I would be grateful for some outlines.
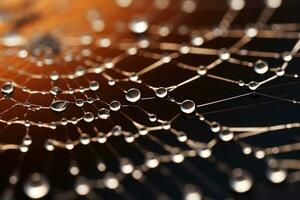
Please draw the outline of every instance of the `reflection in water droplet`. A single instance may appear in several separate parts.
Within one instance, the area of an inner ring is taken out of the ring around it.
[[[133,89],[128,90],[126,94],[126,100],[130,102],[134,103],[140,100],[141,96],[141,94],[139,90],[135,88],[131,88]]]
[[[67,107],[68,103],[68,101],[62,100],[56,100],[58,101],[53,101],[50,107],[51,110],[56,112],[60,112],[64,111]]]
[[[108,119],[110,116],[110,111],[106,108],[101,108],[98,112],[97,114],[100,119]]]
[[[4,83],[4,84],[1,89],[1,93],[2,92],[6,94],[9,94],[13,92],[14,88],[13,84],[11,82],[8,82]]]

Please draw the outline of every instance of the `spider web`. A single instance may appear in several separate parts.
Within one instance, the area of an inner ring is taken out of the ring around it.
[[[296,1],[251,1],[233,0],[228,2],[191,0],[175,1],[90,1],[83,3],[79,1],[43,2],[34,1],[26,9],[22,5],[9,7],[3,2],[3,28],[1,42],[1,68],[2,96],[0,100],[1,143],[0,147],[2,164],[1,168],[3,199],[18,199],[44,197],[51,199],[218,199],[233,198],[260,199],[260,186],[271,197],[278,183],[280,188],[297,185],[300,175],[299,149],[300,145],[297,133],[299,126],[299,88],[298,64],[300,47],[297,12],[299,5]]]

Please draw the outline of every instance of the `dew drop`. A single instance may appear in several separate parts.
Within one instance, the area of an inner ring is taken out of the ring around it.
[[[143,19],[135,19],[131,21],[130,21],[129,25],[129,29],[134,33],[136,33],[140,34],[146,32],[148,28],[149,27],[148,22]]]
[[[232,140],[234,136],[234,135],[231,131],[227,130],[222,130],[219,134],[219,138],[224,141],[226,142]]]
[[[87,122],[92,122],[94,119],[94,114],[90,112],[86,112],[83,117],[84,121]]]
[[[105,108],[101,108],[101,110],[100,108],[97,114],[99,118],[100,119],[104,119],[104,120],[109,118],[110,117],[110,113],[109,109]]]
[[[5,94],[11,94],[13,92],[14,88],[13,84],[11,82],[8,82],[4,83],[1,89],[1,92]]]
[[[255,90],[260,86],[259,82],[252,81],[248,84],[248,88],[251,90]]]
[[[215,133],[219,132],[220,130],[221,132],[221,127],[220,123],[216,122],[212,122],[210,126],[211,131]]]
[[[96,81],[92,81],[89,85],[90,90],[95,91],[99,89],[99,83]]]
[[[157,116],[154,114],[150,114],[149,117],[149,121],[154,122],[158,121],[157,120]]]
[[[104,180],[104,182],[105,186],[109,189],[115,189],[119,186],[119,182],[118,179],[111,175],[107,175],[107,176]]]
[[[264,74],[268,71],[269,67],[266,61],[260,60],[259,60],[255,62],[254,65],[254,71],[258,74]]]
[[[77,107],[82,107],[84,104],[84,100],[82,99],[76,99],[75,104]]]
[[[89,194],[91,189],[89,185],[84,178],[80,177],[79,177],[76,183],[75,188],[76,193],[81,196],[85,196],[85,195]]]
[[[91,140],[89,135],[85,133],[84,133],[80,136],[80,140],[81,144],[85,145],[89,144]]]
[[[267,172],[267,178],[273,183],[280,183],[284,181],[285,180],[287,176],[287,172],[286,170],[279,167],[270,167]]]
[[[190,100],[186,100],[182,102],[181,107],[181,111],[186,114],[190,114],[194,112],[196,107],[194,102]]]
[[[167,96],[168,92],[166,88],[161,87],[155,90],[155,92],[156,96],[160,98],[163,98]]]
[[[232,171],[232,176],[230,180],[230,185],[233,190],[238,193],[243,193],[248,191],[251,189],[253,182],[251,177],[248,173],[241,169],[237,168]]]
[[[56,87],[53,87],[50,91],[51,94],[55,96],[62,92],[62,91],[59,87],[55,86]]]
[[[204,66],[202,65],[197,68],[197,73],[201,76],[205,75],[207,72],[207,68]]]
[[[60,112],[64,111],[67,107],[68,105],[68,101],[62,100],[56,100],[58,101],[53,101],[50,107],[51,110],[56,112]]]
[[[228,50],[224,48],[220,50],[219,54],[219,58],[222,60],[228,60],[230,58],[230,54]]]
[[[50,189],[50,186],[48,181],[46,177],[45,177],[39,173],[34,173],[28,178],[24,184],[24,186],[23,188],[25,193],[29,198],[34,199],[38,199],[43,197],[47,195]]]
[[[128,90],[125,97],[126,97],[126,100],[130,102],[134,103],[140,100],[141,96],[141,94],[139,90],[135,88],[131,88],[133,89]]]
[[[118,101],[112,101],[109,106],[110,108],[110,110],[115,111],[119,111],[121,108],[121,103]]]

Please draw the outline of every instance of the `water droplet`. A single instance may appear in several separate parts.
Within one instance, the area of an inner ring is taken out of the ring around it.
[[[132,73],[129,78],[131,81],[137,81],[139,78],[137,74],[136,73]]]
[[[171,127],[171,123],[167,121],[166,121],[162,123],[162,128],[165,130],[169,130]]]
[[[259,60],[255,62],[254,65],[254,71],[258,74],[264,74],[268,71],[269,67],[266,61],[260,60]]]
[[[31,144],[32,143],[32,139],[31,139],[30,135],[26,134],[24,138],[23,139],[23,144],[27,145],[27,146]]]
[[[54,150],[54,146],[51,139],[47,139],[47,140],[44,145],[45,149],[48,151],[53,151]]]
[[[283,76],[285,74],[285,70],[281,68],[277,70],[276,71],[276,75],[279,76]]]
[[[242,193],[246,192],[251,189],[253,182],[251,176],[245,171],[241,169],[237,168],[232,171],[232,176],[230,180],[230,185],[233,190],[238,193]]]
[[[219,138],[222,140],[227,142],[228,141],[232,140],[234,136],[233,132],[230,131],[225,129],[226,130],[222,130],[219,134]]]
[[[271,8],[275,9],[281,6],[282,2],[282,0],[265,0],[266,7],[267,5],[270,9]]]
[[[168,92],[169,91],[165,88],[161,87],[155,90],[155,92],[156,96],[160,98],[163,98],[167,96]]]
[[[267,172],[267,177],[271,182],[276,183],[280,183],[282,182],[286,179],[287,175],[287,171],[285,169],[278,167],[270,167]]]
[[[56,87],[53,87],[50,91],[51,94],[55,96],[62,92],[62,91],[59,87],[55,86]]]
[[[122,127],[120,125],[116,125],[112,128],[111,133],[112,131],[112,135],[117,136],[121,135],[122,133]]]
[[[81,144],[86,145],[90,143],[90,136],[87,134],[83,133],[82,135],[81,133],[80,140]]]
[[[84,105],[84,100],[82,99],[76,99],[75,104],[76,106],[81,107]]]
[[[121,103],[118,101],[112,101],[109,106],[110,108],[110,110],[115,111],[119,111],[121,108]]]
[[[150,168],[154,168],[158,166],[159,165],[159,161],[155,156],[154,154],[150,153],[145,157],[147,157],[145,162],[148,167]]]
[[[38,199],[43,197],[47,195],[50,189],[50,186],[48,181],[46,177],[45,177],[39,173],[34,173],[28,178],[24,184],[24,186],[23,188],[25,193],[29,198],[34,199]]]
[[[83,118],[85,122],[92,122],[94,119],[94,114],[90,112],[87,112],[85,113]]]
[[[190,114],[194,112],[195,110],[195,103],[193,101],[189,100],[185,100],[181,105],[181,111],[186,114]]]
[[[231,0],[227,3],[229,3],[229,7],[234,10],[237,11],[238,11],[244,8],[245,4],[245,0]]]
[[[211,131],[215,133],[219,132],[220,130],[221,132],[221,125],[217,122],[212,122],[210,126]]]
[[[149,121],[154,122],[158,121],[157,120],[157,116],[154,114],[150,114],[149,117]]]
[[[109,109],[105,108],[101,108],[101,110],[100,108],[97,114],[100,119],[104,119],[104,120],[109,118],[110,117],[110,113]]]
[[[228,60],[230,57],[231,56],[228,50],[224,48],[220,50],[219,54],[219,58],[222,60]]]
[[[205,75],[207,72],[207,68],[204,66],[202,65],[197,68],[197,73],[201,76]]]
[[[260,85],[260,83],[258,82],[252,81],[248,84],[248,88],[251,90],[256,90]]]
[[[97,165],[97,169],[101,172],[102,172],[106,170],[106,166],[105,163],[104,163],[101,161],[99,161]]]
[[[68,105],[68,101],[62,100],[56,100],[58,101],[53,101],[50,107],[51,110],[56,112],[60,112],[64,111],[67,107]]]
[[[146,32],[148,28],[149,27],[148,22],[143,19],[136,19],[132,20],[129,24],[129,29],[134,33],[140,33],[138,34]]]
[[[67,148],[65,149],[72,150],[74,147],[74,145],[72,141],[70,140],[69,139],[66,143],[65,147]]]
[[[292,56],[290,52],[286,52],[282,53],[282,59],[287,62],[291,61],[293,57]]]
[[[199,36],[193,36],[191,39],[191,43],[195,46],[201,46],[204,42],[204,41],[203,37]]]
[[[91,189],[88,183],[83,177],[79,177],[76,183],[75,188],[76,193],[81,196],[85,196],[85,195],[89,194]]]
[[[59,79],[59,75],[58,72],[54,71],[52,73],[51,71],[50,78],[53,82],[54,81]]]
[[[184,158],[185,158],[183,154],[179,153],[174,153],[176,154],[173,154],[171,158],[174,163],[179,163],[183,162]]]
[[[138,129],[140,135],[146,135],[148,133],[148,129],[146,127],[142,127]]]
[[[135,88],[131,88],[133,89],[128,90],[125,97],[126,97],[126,100],[130,102],[134,103],[140,100],[141,96],[141,94],[139,90]]]
[[[95,91],[99,89],[99,83],[97,81],[94,81],[90,82],[89,86],[90,90]]]
[[[199,148],[198,151],[198,155],[203,158],[207,158],[211,156],[212,152],[210,151],[212,150],[206,147],[202,147],[204,148]]]
[[[100,133],[97,137],[97,141],[102,144],[103,142],[104,144],[107,140],[107,137],[103,134]]]
[[[109,174],[108,174],[104,180],[104,182],[105,186],[109,189],[115,189],[119,186],[119,182],[118,179],[113,176]]]
[[[186,185],[184,189],[185,191],[185,193],[184,200],[202,200],[202,195],[200,191],[193,185]]]
[[[247,37],[255,37],[257,35],[258,31],[255,27],[250,27],[246,29],[245,33]]]
[[[80,77],[78,76],[83,76],[85,73],[85,69],[83,67],[80,67],[76,68],[75,72],[75,76]]]
[[[182,132],[180,132],[180,133],[177,137],[178,141],[183,142],[187,141],[187,139],[188,139],[186,134]]]
[[[130,174],[134,169],[133,165],[131,163],[128,159],[124,158],[120,161],[120,165],[121,171],[125,174]]]
[[[1,92],[5,94],[11,94],[13,92],[14,88],[13,84],[11,82],[8,82],[4,83],[1,89]]]

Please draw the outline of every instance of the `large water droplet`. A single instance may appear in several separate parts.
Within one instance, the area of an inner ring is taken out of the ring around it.
[[[43,197],[46,196],[50,189],[50,186],[48,181],[47,178],[42,175],[38,173],[34,173],[29,177],[25,183],[23,188],[26,195],[32,199],[38,199]]]
[[[263,74],[267,72],[269,68],[267,62],[262,60],[259,60],[255,62],[254,65],[254,71],[258,74]]]
[[[112,101],[109,106],[110,108],[110,110],[115,111],[121,110],[120,109],[121,107],[121,103],[118,101]]]
[[[251,177],[248,173],[241,169],[237,168],[232,171],[232,176],[230,181],[230,185],[233,190],[238,193],[242,193],[246,192],[251,189],[253,182]]]
[[[128,90],[125,97],[126,97],[126,100],[130,102],[134,103],[140,100],[141,96],[141,94],[139,90],[135,88],[131,88],[133,89]]]
[[[62,100],[56,100],[58,101],[53,101],[50,107],[51,110],[56,112],[60,112],[64,111],[67,107],[68,105],[68,101]]]
[[[267,173],[267,177],[271,182],[275,183],[279,183],[283,182],[286,178],[287,176],[287,172],[286,170],[279,167],[272,167],[268,169]]]
[[[13,84],[11,82],[8,82],[4,83],[4,84],[1,89],[1,92],[7,94],[9,94],[13,92],[14,88]]]
[[[142,19],[134,19],[136,20],[132,20],[129,24],[129,29],[134,33],[145,33],[143,32],[147,31],[148,27],[149,27],[148,22]]]
[[[181,105],[181,111],[186,114],[190,114],[194,112],[195,110],[195,103],[193,101],[189,100],[185,100]]]

